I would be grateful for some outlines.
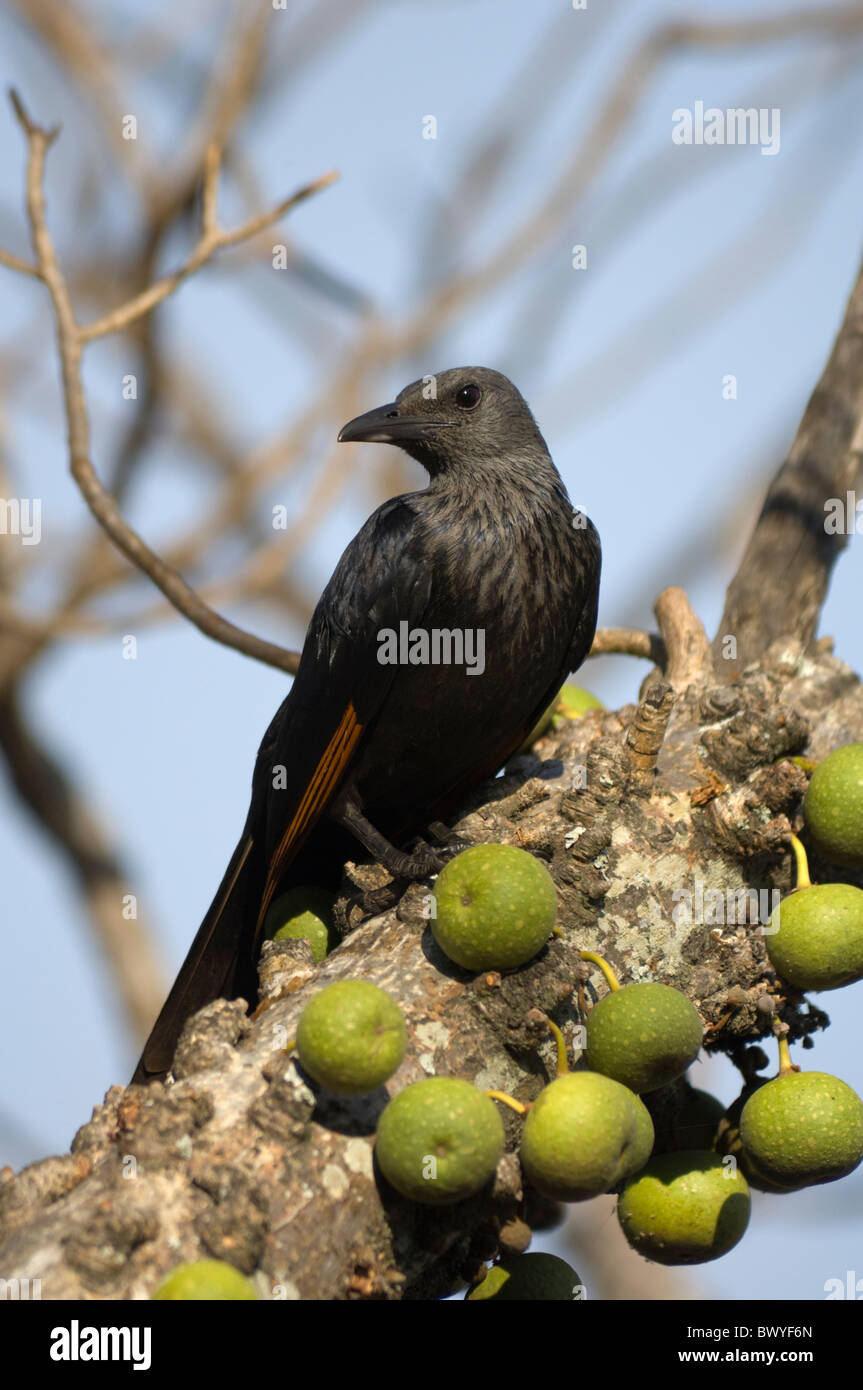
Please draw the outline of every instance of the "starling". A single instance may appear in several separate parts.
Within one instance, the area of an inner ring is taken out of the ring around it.
[[[573,507],[526,401],[507,377],[484,367],[450,369],[407,386],[394,401],[348,422],[338,440],[398,444],[430,475],[427,488],[389,499],[369,517],[340,559],[311,619],[294,683],[263,737],[253,775],[250,807],[238,846],[141,1057],[134,1081],[166,1074],[185,1018],[217,997],[256,998],[256,965],[264,916],[275,895],[296,884],[338,885],[343,863],[361,846],[398,881],[421,878],[440,867],[440,853],[419,836],[454,812],[469,791],[501,768],[590,649],[596,624],[601,557],[598,533],[583,512]]]

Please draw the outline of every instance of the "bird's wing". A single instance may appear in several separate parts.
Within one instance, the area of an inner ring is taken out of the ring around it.
[[[599,535],[592,522],[585,517],[586,525],[575,532],[578,542],[578,597],[574,606],[578,611],[573,629],[564,677],[578,669],[589,652],[595,635],[598,612],[599,585],[601,566],[601,547]]]
[[[398,630],[398,622],[421,623],[430,599],[431,573],[414,559],[410,541],[417,518],[409,498],[396,498],[377,510],[346,549],[313,615],[293,688],[272,722],[261,745],[253,779],[252,834],[263,837],[268,868],[261,910],[263,916],[290,862],[342,784],[356,756],[364,733],[386,698],[397,668],[380,662],[378,634],[385,628]]]
[[[494,775],[519,749],[551,702],[557,695],[567,676],[579,668],[591,647],[596,629],[601,555],[599,534],[587,517],[586,526],[578,529],[571,573],[573,628],[564,663],[558,674],[518,729],[501,730],[497,742],[483,744],[483,755],[430,809],[429,819],[446,819],[468,791]]]
[[[382,704],[396,670],[377,661],[378,631],[404,620],[421,623],[430,596],[430,575],[411,559],[410,541],[416,517],[408,497],[393,499],[371,516],[344,554],[313,615],[298,672],[289,695],[275,715],[261,743],[254,772],[251,803],[243,835],[145,1047],[133,1080],[140,1083],[168,1071],[185,1018],[218,996],[254,998],[256,951],[263,915],[284,874],[351,767],[364,732]]]

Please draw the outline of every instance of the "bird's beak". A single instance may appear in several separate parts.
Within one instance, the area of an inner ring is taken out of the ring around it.
[[[398,404],[392,403],[371,410],[353,419],[343,426],[338,435],[338,442],[382,442],[399,444],[403,441],[421,439],[429,436],[450,423],[426,418],[400,416]]]

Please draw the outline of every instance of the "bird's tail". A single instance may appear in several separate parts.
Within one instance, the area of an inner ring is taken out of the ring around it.
[[[140,1085],[168,1073],[183,1025],[189,1016],[215,999],[241,997],[253,1002],[257,993],[254,953],[259,903],[265,872],[261,853],[250,836],[245,835],[237,846],[214,899],[196,935],[172,988],[147,1040],[131,1083]]]

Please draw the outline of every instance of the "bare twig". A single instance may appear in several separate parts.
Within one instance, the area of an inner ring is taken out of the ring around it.
[[[292,673],[298,668],[298,655],[244,631],[212,610],[174,568],[153,551],[124,519],[114,498],[105,490],[90,460],[89,424],[81,374],[82,351],[86,342],[127,325],[158,303],[220,247],[237,243],[284,215],[285,211],[333,180],[328,174],[270,210],[227,232],[217,226],[215,214],[219,153],[211,148],[205,166],[204,224],[199,242],[184,267],[92,325],[81,326],[77,322],[46,224],[43,184],[45,156],[58,131],[46,131],[31,120],[17,94],[12,94],[13,107],[28,140],[27,205],[29,222],[38,273],[48,289],[54,309],[66,411],[71,474],[91,512],[118,549],[153,581],[166,597],[207,636],[270,665]]]
[[[38,267],[8,251],[0,247],[0,263],[15,271],[32,276],[36,278],[41,278]]]
[[[593,657],[611,654],[626,654],[644,658],[662,666],[665,660],[665,648],[663,640],[659,634],[632,628],[597,629],[589,655]]]
[[[113,149],[118,168],[139,178],[145,193],[156,186],[157,170],[145,157],[137,145],[123,139],[123,99],[111,62],[104,48],[95,37],[84,13],[72,0],[58,6],[51,0],[11,0],[21,17],[42,39],[48,51],[55,55],[65,74],[72,77],[85,101],[92,104],[109,144]]]
[[[209,146],[206,154],[202,200],[202,233],[191,254],[182,266],[148,287],[140,294],[97,320],[79,327],[81,341],[85,343],[127,327],[135,320],[148,312],[174,292],[179,285],[203,266],[217,250],[237,244],[254,236],[314,194],[328,186],[338,177],[335,171],[330,171],[300,189],[273,208],[248,220],[239,227],[229,230],[221,229],[216,222],[216,195],[221,153],[216,146]]]
[[[526,259],[541,248],[605,164],[655,70],[668,55],[684,47],[713,48],[757,44],[817,33],[837,38],[863,29],[863,5],[812,8],[767,18],[709,22],[673,22],[657,28],[638,45],[597,112],[596,117],[557,183],[538,207],[532,209],[522,224],[497,250],[434,290],[420,312],[401,332],[401,350],[416,351],[421,342],[440,330],[453,314],[507,280]]]
[[[665,676],[674,690],[680,690],[704,680],[711,669],[710,647],[702,624],[690,606],[687,596],[681,588],[672,587],[663,591],[657,599],[654,608],[668,655],[664,671]]]
[[[822,32],[830,38],[857,31],[863,23],[863,6],[810,9],[775,18],[731,22],[675,24],[659,29],[642,42],[599,114],[597,129],[602,136],[598,146],[592,135],[582,143],[556,189],[478,276],[474,271],[437,289],[400,330],[387,331],[374,319],[362,330],[334,381],[328,379],[319,397],[271,445],[258,450],[248,474],[230,476],[214,511],[203,519],[193,535],[173,550],[183,564],[210,538],[236,523],[238,502],[245,508],[254,489],[263,485],[290,457],[296,458],[312,429],[331,410],[333,386],[384,365],[404,353],[422,350],[456,309],[462,309],[477,295],[486,294],[538,247],[555,218],[564,214],[591,180],[631,112],[641,85],[660,59],[679,46],[696,45],[715,47],[779,40],[802,33]],[[188,263],[179,270],[142,294],[168,295],[186,273]],[[101,334],[116,310],[84,327],[84,334]],[[73,609],[94,590],[91,582],[69,596],[68,608]],[[242,39],[252,54],[258,39],[250,26]],[[137,296],[129,301],[133,315],[148,307]],[[20,648],[20,661],[37,650],[32,646]],[[248,76],[252,66],[244,59],[241,65]],[[223,137],[227,127],[221,124],[218,133]]]

